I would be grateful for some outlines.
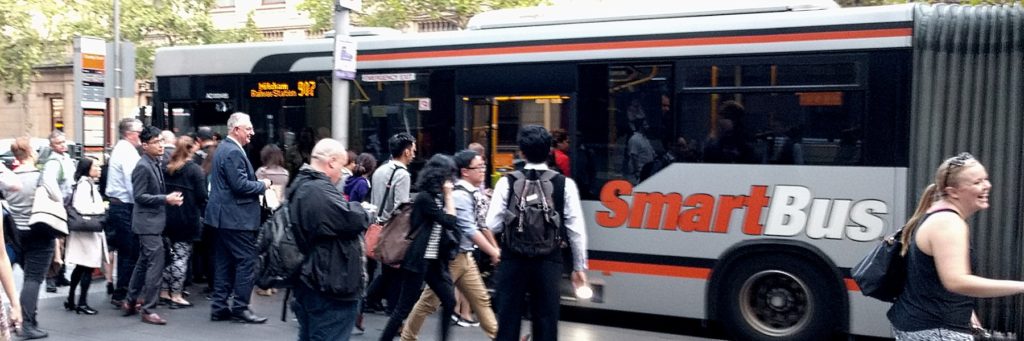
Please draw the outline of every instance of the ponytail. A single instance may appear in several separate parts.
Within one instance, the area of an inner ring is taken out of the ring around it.
[[[905,256],[909,249],[911,236],[913,236],[914,232],[919,225],[920,221],[925,215],[928,209],[935,200],[938,192],[938,187],[932,182],[925,190],[912,216],[902,228],[903,232],[902,233],[901,240],[902,244],[901,255]]]

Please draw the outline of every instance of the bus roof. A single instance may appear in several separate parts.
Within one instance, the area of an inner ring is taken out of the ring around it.
[[[352,37],[358,44],[358,69],[365,70],[510,63],[595,60],[713,55],[738,55],[755,53],[852,50],[910,47],[914,4],[899,5],[799,11],[577,23],[458,31]],[[154,71],[157,77],[171,76],[328,71],[332,69],[333,39],[320,39],[291,42],[267,42],[169,47],[157,49]]]

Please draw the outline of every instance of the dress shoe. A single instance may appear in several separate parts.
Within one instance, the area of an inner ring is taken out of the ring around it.
[[[169,309],[179,309],[192,307],[194,305],[191,303],[186,301],[178,302],[171,300],[169,300],[167,306],[168,304]]]
[[[157,325],[166,325],[167,321],[159,316],[158,314],[150,312],[144,312],[141,316],[141,321],[145,323]]]
[[[112,299],[111,298],[110,303],[115,309],[120,309],[123,307],[124,301],[125,300],[120,300]]]
[[[75,305],[70,299],[69,301],[65,301],[63,305],[66,311],[71,311],[75,310]]]
[[[44,338],[48,337],[48,333],[40,330],[36,327],[28,324],[23,325],[19,334],[23,340],[38,339]]]
[[[51,282],[47,282],[46,286],[45,291],[49,293],[55,293],[57,292],[57,288],[56,285]]]
[[[122,304],[123,314],[123,316],[130,316],[134,315],[138,313],[139,305],[137,304],[130,304],[126,302]]]
[[[243,311],[232,313],[231,317],[236,321],[239,322],[253,324],[261,324],[266,322],[267,318],[256,315],[249,310],[243,310]]]
[[[76,314],[95,315],[99,312],[87,305],[79,305],[74,309],[76,313]]]
[[[211,321],[226,321],[231,320],[233,319],[230,313],[211,313],[210,318]]]

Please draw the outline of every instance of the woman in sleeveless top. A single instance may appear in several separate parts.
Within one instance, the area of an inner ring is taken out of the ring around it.
[[[913,215],[905,225],[902,240],[908,275],[904,290],[888,313],[897,340],[973,340],[972,329],[981,327],[974,313],[974,298],[998,297],[1024,293],[1024,282],[1018,281],[987,279],[971,273],[970,228],[965,220],[975,213],[989,207],[989,192],[992,187],[984,166],[967,152],[943,161],[935,173],[934,182],[927,187]]]

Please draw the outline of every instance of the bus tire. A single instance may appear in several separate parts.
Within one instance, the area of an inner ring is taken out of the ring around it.
[[[725,304],[721,312],[721,321],[734,340],[820,340],[829,339],[840,324],[842,315],[834,298],[845,293],[835,286],[835,279],[820,266],[803,258],[791,255],[769,255],[759,254],[745,259],[736,264],[724,280],[724,290],[718,302]]]

